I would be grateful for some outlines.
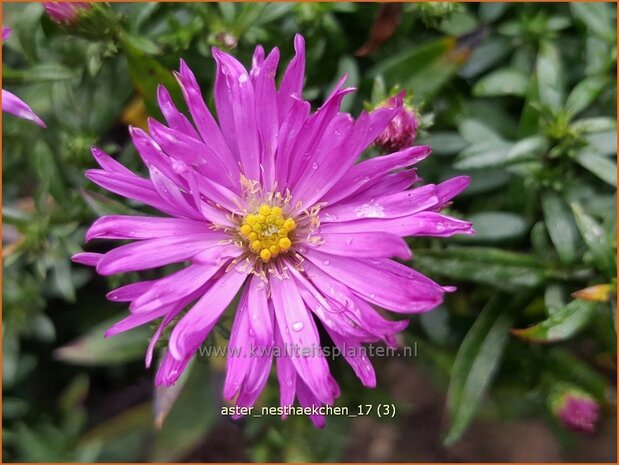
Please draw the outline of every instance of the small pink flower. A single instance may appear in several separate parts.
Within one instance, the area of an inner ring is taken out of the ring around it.
[[[416,138],[417,129],[419,128],[419,121],[415,112],[408,105],[403,104],[400,110],[383,131],[377,138],[375,143],[386,151],[389,152],[401,150],[412,146]],[[403,97],[404,91],[397,96],[389,98],[383,106],[393,106],[397,99]]]
[[[37,124],[42,127],[46,127],[45,123],[39,118],[27,104],[12,93],[3,89],[2,90],[2,111],[12,114],[20,118],[35,122]],[[11,33],[11,29],[7,27],[2,27],[2,41],[8,39]]]
[[[599,406],[595,399],[588,394],[579,390],[569,390],[560,396],[554,408],[556,414],[565,427],[574,431],[586,433],[594,433],[599,414]]]
[[[67,24],[71,24],[77,19],[80,12],[91,8],[92,4],[85,2],[43,2],[43,6],[51,19],[57,22]]]

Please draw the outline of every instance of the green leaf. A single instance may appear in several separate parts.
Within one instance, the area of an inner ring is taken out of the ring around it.
[[[55,350],[54,354],[57,359],[74,365],[96,366],[119,365],[142,358],[152,331],[148,326],[142,326],[108,338],[104,338],[104,333],[121,318],[115,318],[111,320],[107,320],[97,325],[86,334]]]
[[[454,164],[454,168],[462,170],[487,168],[498,167],[502,166],[506,163],[508,155],[512,149],[512,145],[508,142],[497,140],[487,140],[480,138],[482,141],[468,147],[458,155]]]
[[[479,3],[479,15],[481,20],[486,23],[492,22],[500,18],[506,10],[510,5],[509,3],[505,2],[490,2],[486,3]]]
[[[186,383],[156,438],[152,461],[157,462],[167,462],[179,460],[195,447],[220,417],[218,404],[214,400],[218,394],[214,393],[214,383],[209,365],[194,362],[194,366],[189,374]]]
[[[432,273],[464,281],[471,281],[495,287],[508,292],[517,292],[527,288],[533,288],[538,286],[545,280],[545,274],[542,263],[530,255],[510,252],[494,248],[470,247],[451,247],[441,251],[425,250],[417,250],[413,263]]]
[[[571,381],[583,387],[601,401],[607,401],[611,398],[612,394],[605,377],[587,363],[567,350],[559,347],[556,347],[546,352],[547,367],[558,377],[567,381]]]
[[[616,130],[611,130],[607,131],[599,132],[589,134],[585,137],[590,148],[601,155],[609,155],[616,156],[617,152],[617,134]]]
[[[472,78],[482,73],[490,68],[508,55],[513,46],[508,39],[500,37],[491,37],[474,49],[472,54],[468,61],[464,64],[459,73],[463,78]]]
[[[434,131],[429,135],[417,141],[421,145],[429,145],[432,149],[432,154],[443,155],[453,155],[464,149],[469,144],[457,132],[445,131]]]
[[[463,138],[470,143],[473,144],[492,141],[495,142],[501,142],[502,140],[501,136],[495,132],[496,131],[483,122],[476,119],[466,119],[458,124],[458,129]]]
[[[614,16],[613,11],[609,4],[600,2],[601,3],[593,2],[589,3],[575,2],[569,4],[574,16],[581,21],[586,24],[587,28],[593,33],[609,41],[615,42],[615,25],[613,21]]]
[[[512,213],[487,211],[471,215],[466,219],[474,224],[475,234],[470,236],[457,237],[453,239],[463,242],[480,243],[484,242],[486,243],[504,241],[520,237],[524,235],[528,228],[527,222],[522,216]]]
[[[576,299],[564,307],[555,311],[545,320],[535,325],[525,329],[513,329],[512,333],[523,339],[533,342],[539,342],[548,343],[561,341],[570,338],[586,327],[589,323],[595,312],[596,307],[598,304],[594,302],[588,302]]]
[[[458,351],[452,369],[450,382],[447,394],[447,412],[449,419],[449,427],[444,439],[445,445],[451,445],[459,439],[466,429],[473,418],[500,364],[504,349],[509,339],[509,329],[512,323],[512,316],[505,311],[505,301],[499,296],[495,296],[486,306],[465,337]]]
[[[502,68],[491,72],[480,79],[478,81],[473,88],[473,95],[480,97],[487,97],[509,95],[524,96],[528,86],[529,77],[523,72],[519,70],[511,68]]]
[[[547,41],[541,42],[536,64],[536,72],[538,84],[539,97],[540,101],[554,111],[559,111],[563,103],[563,75],[561,59],[559,52],[554,44]]]
[[[602,226],[582,209],[577,203],[571,205],[578,228],[591,253],[591,255],[597,267],[609,276],[615,276],[616,272],[616,248],[613,244],[613,238],[609,236]]]
[[[575,158],[576,162],[589,171],[608,184],[615,187],[617,186],[617,169],[616,162],[608,158],[594,152],[586,151],[581,151]]]
[[[75,78],[78,76],[77,72],[60,64],[52,63],[46,64],[39,64],[26,70],[15,71],[7,68],[3,72],[3,78],[9,83],[15,83],[19,84],[32,83],[51,82],[67,80]]]
[[[589,107],[597,98],[601,92],[608,84],[608,79],[603,76],[593,76],[584,79],[577,84],[567,98],[565,109],[573,115],[577,114]]]
[[[550,237],[561,260],[565,263],[573,263],[577,257],[577,251],[579,243],[578,233],[573,215],[567,204],[560,195],[553,191],[546,191],[542,196],[542,208],[547,229]]]
[[[616,129],[616,120],[611,117],[594,117],[581,119],[574,122],[570,127],[575,131],[581,131],[587,133],[592,133],[606,131],[612,129]]]

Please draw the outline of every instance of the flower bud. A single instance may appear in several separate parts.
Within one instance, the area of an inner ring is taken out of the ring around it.
[[[393,118],[389,124],[377,138],[375,141],[376,145],[388,152],[394,152],[412,146],[415,140],[419,126],[419,120],[417,115],[413,109],[408,104],[404,103],[399,113]],[[394,106],[396,97],[389,97],[381,106]]]
[[[57,22],[65,24],[72,24],[78,20],[80,13],[91,8],[92,4],[85,2],[76,2],[72,3],[64,2],[43,2],[43,6],[51,19]]]
[[[552,412],[561,422],[565,427],[571,430],[583,433],[594,433],[598,419],[599,413],[599,406],[596,400],[589,394],[579,389],[570,386],[562,389],[551,396],[550,402]]]

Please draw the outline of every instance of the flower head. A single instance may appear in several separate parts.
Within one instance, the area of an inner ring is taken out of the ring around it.
[[[571,387],[568,387],[554,396],[551,401],[551,407],[554,413],[565,427],[574,431],[585,433],[594,433],[599,414],[599,406],[596,400],[589,394],[579,389]]]
[[[401,106],[400,110],[376,139],[375,143],[386,151],[395,151],[404,149],[413,145],[416,137],[419,126],[419,120],[417,115],[411,107],[405,103]],[[393,106],[399,98],[403,98],[403,93],[397,96],[389,98],[383,105],[388,106]]]
[[[42,127],[46,127],[45,123],[39,118],[27,104],[12,93],[3,89],[2,90],[2,111],[12,114],[20,118],[32,121]],[[11,33],[11,29],[7,27],[2,27],[2,41],[8,39]]]
[[[93,6],[87,2],[43,2],[43,6],[51,19],[57,22],[65,24],[71,24],[77,20],[82,11],[90,9]]]
[[[355,164],[362,151],[368,147],[402,109],[402,100],[355,118],[339,109],[343,98],[354,90],[340,81],[317,112],[310,112],[310,104],[301,97],[305,69],[304,40],[297,34],[294,54],[277,89],[275,78],[280,53],[276,47],[266,56],[261,46],[256,48],[250,72],[232,56],[213,48],[216,65],[215,93],[216,121],[204,101],[194,74],[182,60],[177,77],[193,121],[178,111],[164,86],[158,89],[158,101],[167,124],[149,120],[149,134],[138,128],[130,128],[131,137],[150,174],[148,179],[135,174],[96,147],[92,152],[101,168],[87,171],[88,178],[107,190],[160,210],[165,216],[103,216],[87,231],[87,238],[135,240],[105,253],[80,253],[73,260],[94,267],[103,276],[185,262],[185,267],[160,279],[132,283],[108,293],[111,300],[129,303],[130,315],[107,331],[109,336],[163,318],[146,354],[147,366],[151,363],[154,346],[165,328],[177,320],[171,332],[166,353],[156,375],[156,383],[167,385],[175,382],[235,296],[241,294],[230,336],[224,396],[242,406],[252,405],[264,387],[275,357],[283,407],[294,405],[295,397],[302,406],[332,404],[340,391],[320,348],[319,327],[323,328],[336,346],[347,348],[342,353],[363,384],[372,388],[376,383],[374,369],[362,349],[364,343],[381,341],[394,346],[395,336],[408,322],[387,320],[373,306],[404,314],[423,312],[438,306],[450,288],[441,286],[391,257],[408,259],[412,256],[403,236],[445,236],[472,232],[470,223],[442,215],[440,209],[468,185],[467,177],[456,177],[440,184],[410,188],[419,180],[413,165],[428,156],[431,149],[422,145]],[[311,418],[319,426],[325,422],[321,416]]]

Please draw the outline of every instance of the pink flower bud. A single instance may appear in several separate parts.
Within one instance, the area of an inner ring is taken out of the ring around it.
[[[76,21],[80,12],[91,8],[92,4],[85,2],[75,2],[71,3],[67,2],[43,2],[43,5],[49,17],[53,20],[60,23],[71,24]]]
[[[398,151],[413,145],[419,126],[419,121],[417,116],[413,109],[404,103],[400,112],[393,118],[389,124],[377,138],[375,143],[386,151],[391,152]],[[395,103],[395,97],[390,97],[383,106],[393,106]]]
[[[554,401],[552,405],[553,412],[565,427],[571,430],[584,433],[594,433],[598,419],[599,413],[599,406],[596,400],[587,393],[577,389],[570,388],[558,396]]]

